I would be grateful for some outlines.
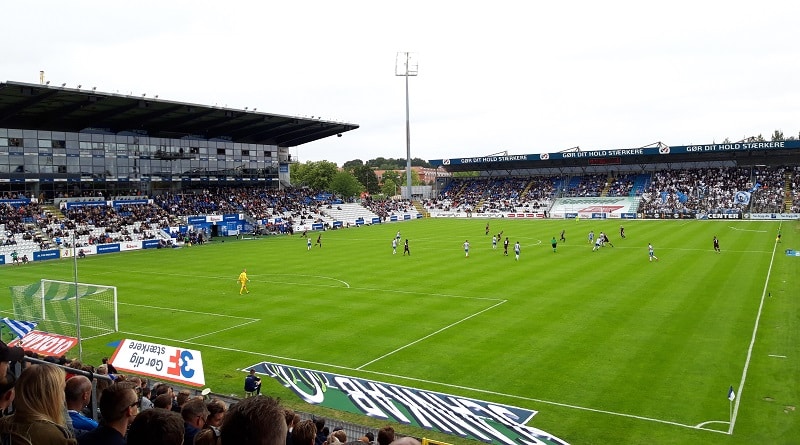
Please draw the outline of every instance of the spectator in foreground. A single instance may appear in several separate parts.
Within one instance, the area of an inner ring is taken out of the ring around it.
[[[314,445],[315,439],[317,434],[317,430],[314,421],[310,420],[303,420],[294,425],[292,437],[294,445]]]
[[[0,443],[21,444],[25,443],[55,445],[74,445],[78,443],[66,425],[65,414],[65,372],[60,368],[50,365],[34,364],[25,369],[21,374],[15,386],[14,414],[0,419]]]
[[[3,373],[4,378],[0,378],[0,418],[4,415],[6,409],[10,406],[14,399],[15,393],[14,387],[16,382],[16,378],[13,372],[7,371]]]
[[[221,428],[221,445],[285,445],[287,428],[283,409],[278,400],[268,396],[259,395],[254,397],[246,398],[232,406],[223,420]]]
[[[395,439],[395,432],[392,426],[387,425],[378,431],[377,439],[378,445],[388,445],[392,443]]]
[[[197,445],[214,445],[219,443],[220,439],[220,434],[219,429],[227,409],[226,403],[219,399],[214,398],[207,402],[206,406],[208,413],[203,429],[196,436],[194,444]]]
[[[181,415],[184,421],[185,432],[184,437],[184,444],[189,445],[194,444],[195,437],[205,425],[206,420],[209,416],[209,412],[202,398],[194,398],[185,402],[181,410]]]
[[[315,445],[323,445],[326,440],[327,440],[327,436],[329,432],[325,426],[325,418],[315,418],[314,421],[316,432]]]
[[[98,422],[91,418],[86,416],[82,412],[88,405],[91,399],[92,385],[90,380],[86,377],[82,375],[75,375],[67,380],[65,388],[65,393],[67,410],[72,423],[72,429],[76,437],[79,437],[85,433],[98,427]]]
[[[169,410],[161,409],[152,409],[138,414],[133,421],[128,432],[127,441],[127,445],[182,445],[184,438],[184,423],[181,416]]]
[[[139,400],[133,384],[126,382],[120,382],[111,385],[103,391],[99,405],[102,421],[100,425],[95,429],[82,435],[77,442],[81,445],[125,445],[124,437],[130,424],[138,413]]]

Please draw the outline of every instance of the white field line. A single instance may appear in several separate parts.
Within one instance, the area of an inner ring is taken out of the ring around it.
[[[253,320],[242,323],[226,328],[202,334],[197,336],[191,337],[186,339],[186,341],[191,341],[200,338],[212,335],[229,330],[234,329],[245,326],[249,324],[255,323],[262,320],[258,319],[253,319]]]
[[[753,351],[754,346],[756,339],[761,316],[763,309],[765,299],[768,293],[767,289],[777,249],[777,239],[773,246],[772,255],[763,288],[759,306],[746,358],[744,365],[740,382],[736,393],[736,397],[733,410],[731,416],[728,434],[732,435],[734,429],[737,416],[742,397],[741,397]],[[783,224],[781,223],[779,230]]]
[[[358,370],[389,356],[404,349],[420,342],[446,330],[463,322],[483,313],[493,309],[498,306],[505,303],[508,300],[503,300],[489,307],[467,316],[455,322],[441,328],[427,335],[376,358],[356,368]]]
[[[683,428],[708,431],[718,433],[725,433],[721,431],[684,424],[678,422],[635,415],[568,404],[546,400],[487,390],[417,378],[398,375],[388,373],[358,369],[329,363],[304,360],[252,351],[182,340],[137,333],[120,331],[121,334],[127,334],[143,338],[149,338],[163,341],[169,343],[183,343],[195,346],[251,355],[259,357],[299,363],[310,366],[341,370],[343,373],[357,371],[383,377],[388,377],[432,385],[495,396],[504,397],[530,402],[545,404],[579,410],[651,422],[671,425]]]
[[[434,294],[410,291],[364,288],[351,288],[355,290],[376,291],[467,299],[500,301],[497,304],[467,317],[356,368],[347,367],[334,364],[292,358],[196,342],[191,340],[210,334],[206,334],[186,340],[182,340],[137,333],[119,331],[120,333],[173,342],[180,342],[197,346],[264,357],[316,366],[338,369],[345,371],[356,371],[384,377],[389,377],[450,388],[544,404],[664,424],[685,428],[725,434],[726,432],[702,427],[709,423],[731,423],[727,434],[732,434],[744,384],[751,357],[764,300],[777,246],[775,243],[772,252],[772,256],[757,317],[740,384],[731,421],[709,421],[696,425],[689,425],[678,422],[563,403],[453,384],[362,369],[363,367],[432,336],[481,313],[494,308],[508,301],[495,298],[477,297],[468,297],[445,294]],[[118,303],[136,306],[208,315],[212,315],[251,320],[247,322],[224,330],[228,330],[261,320],[256,319],[178,309],[123,303]],[[201,276],[185,274],[161,273],[163,275],[236,281],[231,277]],[[337,286],[292,282],[286,283],[269,280],[258,280],[263,282],[324,287],[341,287]],[[660,250],[686,251],[705,251],[710,249],[669,248],[661,247]],[[348,283],[334,278],[318,276],[313,277],[338,281],[350,288]],[[735,251],[747,253],[763,253],[766,251]],[[624,249],[641,249],[637,247],[620,247]],[[0,311],[0,313],[11,313],[11,311]]]
[[[202,315],[207,315],[217,317],[222,317],[239,319],[251,321],[259,321],[260,319],[249,317],[244,317],[222,314],[189,310],[183,309],[162,307],[156,306],[130,303],[118,302],[118,305],[122,305],[140,307],[144,308],[171,311],[188,313]]]

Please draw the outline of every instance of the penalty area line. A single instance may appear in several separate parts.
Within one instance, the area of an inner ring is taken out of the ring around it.
[[[359,370],[382,359],[394,354],[406,348],[416,344],[463,322],[483,313],[495,308],[500,305],[505,303],[508,300],[503,300],[489,307],[477,312],[439,329],[427,335],[376,358],[354,369]]]

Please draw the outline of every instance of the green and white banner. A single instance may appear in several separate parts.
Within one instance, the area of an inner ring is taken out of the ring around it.
[[[568,445],[564,441],[544,431],[525,425],[537,412],[526,409],[386,383],[267,362],[263,362],[247,368],[276,379],[284,386],[292,390],[302,399],[308,403],[367,416],[378,419],[409,425],[498,445]]]

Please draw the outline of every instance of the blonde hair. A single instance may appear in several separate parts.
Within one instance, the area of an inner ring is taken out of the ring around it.
[[[29,421],[39,420],[48,421],[64,426],[65,422],[64,416],[65,400],[65,373],[63,369],[51,365],[35,364],[26,368],[19,377],[15,386],[15,397],[14,404],[16,417]]]

